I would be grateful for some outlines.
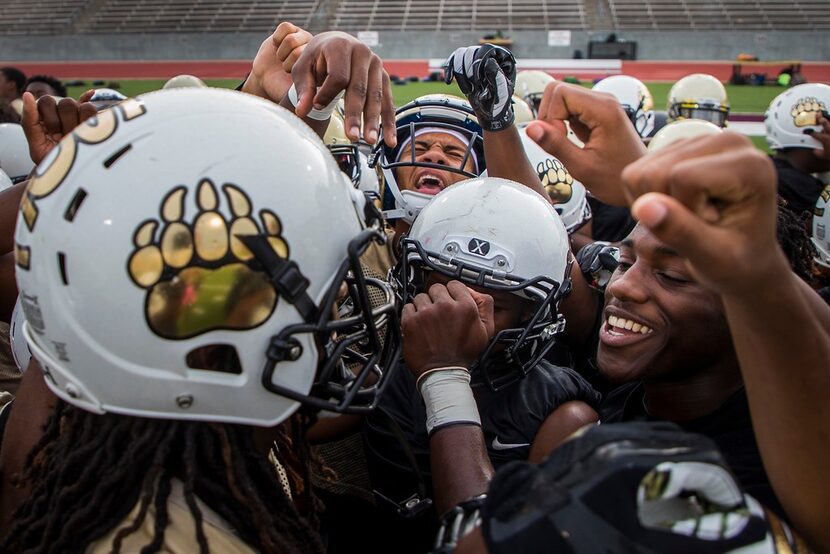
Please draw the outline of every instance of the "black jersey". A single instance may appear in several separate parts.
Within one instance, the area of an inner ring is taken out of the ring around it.
[[[783,510],[772,488],[764,469],[754,433],[745,391],[742,389],[733,395],[715,412],[694,420],[676,423],[685,431],[704,435],[713,440],[745,491],[780,516],[785,517]],[[610,393],[603,402],[601,413],[601,423],[653,420],[644,408],[644,389],[642,383],[631,383],[622,386]]]
[[[526,460],[532,443],[542,423],[561,404],[574,400],[584,401],[596,409],[601,399],[587,381],[571,369],[555,366],[544,360],[524,378],[496,393],[482,385],[473,388],[482,423],[482,428],[490,459],[496,469],[509,461]],[[367,456],[373,488],[391,499],[399,501],[417,492],[418,480],[403,446],[383,414],[373,414],[367,418],[364,433]],[[415,378],[407,368],[402,367],[396,371],[378,406],[395,421],[415,458],[427,489],[431,489],[431,478],[429,452],[429,438],[426,428],[426,410],[415,384]]]
[[[627,207],[619,207],[606,204],[593,197],[589,196],[588,201],[591,207],[592,213],[592,239],[612,242],[618,242],[627,236],[634,227],[636,223],[631,216]]]
[[[787,208],[799,215],[806,211],[812,212],[824,187],[823,183],[812,175],[795,169],[790,163],[781,158],[773,157],[772,159],[777,173],[778,187],[778,194],[785,199]]]

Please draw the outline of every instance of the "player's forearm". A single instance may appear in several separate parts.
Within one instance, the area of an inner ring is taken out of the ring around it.
[[[430,438],[430,452],[435,506],[438,514],[442,514],[464,500],[486,492],[494,471],[486,449],[484,438],[480,427],[476,425],[456,425],[435,431]]]
[[[330,121],[330,119],[320,120],[307,117],[302,120],[323,140]],[[295,107],[287,95],[280,101],[279,105],[293,113],[295,111]]]
[[[821,461],[830,458],[830,405],[826,402],[830,393],[830,335],[821,315],[827,308],[818,296],[804,289],[800,281],[784,263],[778,272],[770,272],[771,277],[751,284],[743,291],[723,296],[723,301],[746,385],[755,433],[766,469],[774,489],[795,526],[820,551],[830,549],[830,530],[825,523],[830,520],[830,476]]]
[[[0,192],[0,255],[13,251],[14,247],[14,235],[17,216],[19,209],[20,201],[26,188],[28,181],[24,181]]]
[[[526,157],[518,130],[514,124],[508,128],[497,132],[484,131],[484,149],[488,176],[508,179],[525,185],[549,200],[547,193],[542,185],[538,175]]]

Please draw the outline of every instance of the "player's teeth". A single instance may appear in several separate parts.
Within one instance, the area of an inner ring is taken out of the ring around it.
[[[649,334],[653,332],[651,328],[645,325],[629,320],[610,315],[608,315],[607,323],[611,326],[617,328],[631,331],[635,333],[645,334]]]

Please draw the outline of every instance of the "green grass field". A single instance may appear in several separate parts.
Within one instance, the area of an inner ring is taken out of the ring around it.
[[[747,86],[726,85],[733,113],[763,113],[773,98],[784,90],[775,86]],[[403,85],[393,85],[393,91],[396,105],[400,106],[422,95],[433,93],[461,94],[457,86],[431,82],[414,82]],[[161,80],[118,80],[120,91],[129,97],[160,89],[165,81]],[[647,84],[654,98],[656,109],[664,109],[671,83],[652,82]],[[238,79],[215,79],[206,81],[209,86],[224,88],[235,88],[239,83]],[[68,87],[70,96],[77,97],[93,85],[90,79],[86,86]],[[764,151],[768,151],[764,137],[750,137],[758,148]],[[584,82],[583,86],[590,87],[592,83]]]
[[[773,98],[779,94],[783,89],[773,86],[749,86],[727,85],[727,91],[730,99],[733,112],[744,113],[763,113]],[[396,105],[401,105],[421,95],[433,93],[446,93],[460,95],[460,91],[454,83],[448,86],[442,83],[428,83],[419,82],[393,86]],[[119,80],[120,91],[128,96],[132,96],[151,91],[160,89],[165,80]],[[664,109],[671,83],[663,83],[653,82],[647,84],[653,95],[656,109]],[[225,88],[234,88],[239,84],[239,80],[233,79],[206,80],[210,86]],[[76,97],[92,86],[90,80],[88,86],[76,87],[69,87],[70,96]],[[589,87],[590,83],[586,82],[582,85]]]

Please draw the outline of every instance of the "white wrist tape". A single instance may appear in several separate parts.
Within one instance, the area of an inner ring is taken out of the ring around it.
[[[343,90],[333,100],[330,104],[319,110],[313,108],[306,117],[316,120],[323,121],[329,119],[336,108],[339,100],[343,95]],[[290,102],[296,108],[298,102],[298,98],[295,84],[292,84],[287,94]]]
[[[427,416],[426,425],[429,435],[434,430],[453,424],[466,423],[470,424],[481,425],[480,417],[470,384],[470,373],[463,367],[450,367],[432,370],[420,377],[417,384],[425,403]]]

